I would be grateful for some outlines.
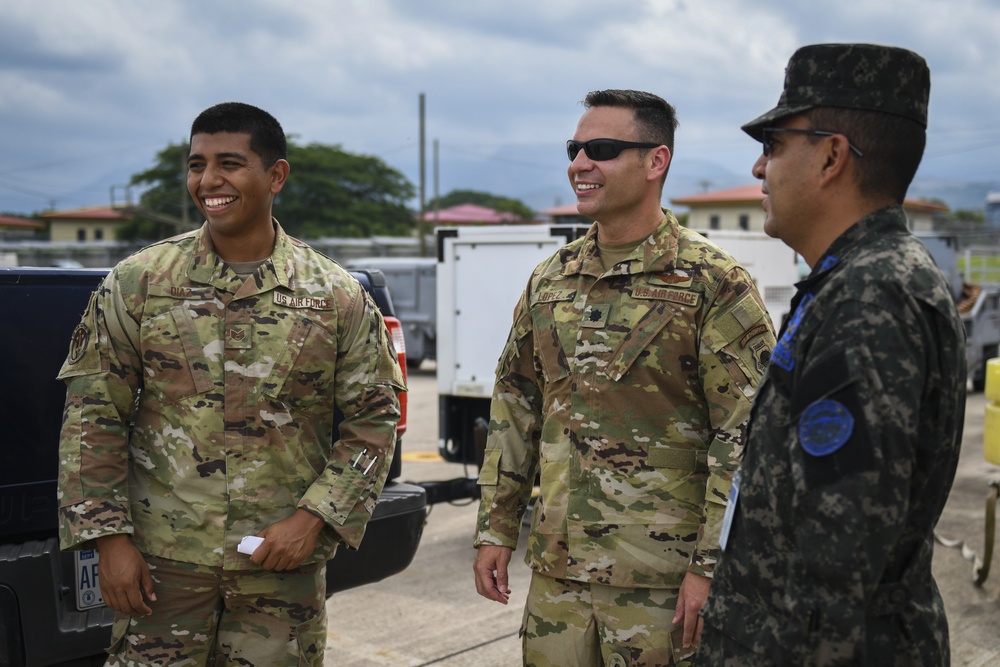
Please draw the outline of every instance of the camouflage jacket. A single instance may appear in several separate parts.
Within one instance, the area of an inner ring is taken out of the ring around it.
[[[727,254],[697,234],[681,227],[668,211],[662,225],[627,258],[605,272],[596,245],[596,226],[537,267],[515,311],[512,330],[498,367],[487,448],[479,480],[483,491],[476,544],[516,545],[522,515],[540,468],[540,497],[534,510],[526,560],[535,571],[548,576],[625,587],[675,588],[688,570],[710,576],[717,556],[719,528],[732,476],[740,460],[752,396],[775,343],[769,317],[749,275]]]
[[[387,476],[399,414],[398,392],[404,389],[401,372],[379,312],[361,285],[336,263],[286,234],[276,224],[277,238],[273,254],[244,282],[215,254],[206,227],[147,247],[115,267],[91,298],[59,377],[67,381],[68,391],[61,437],[59,481],[60,537],[62,548],[78,548],[103,535],[128,532],[141,552],[169,559],[235,569],[255,568],[236,548],[240,540],[291,514],[301,506],[328,522],[310,562],[329,558],[340,540],[356,548]],[[345,415],[335,443],[335,407]]]
[[[753,407],[746,457],[742,465],[731,530],[703,613],[706,624],[701,650],[705,665],[939,665],[948,665],[947,625],[941,600],[931,574],[932,532],[949,493],[958,460],[964,415],[966,375],[963,326],[946,282],[921,242],[908,232],[903,209],[891,206],[865,217],[837,239],[801,284]]]

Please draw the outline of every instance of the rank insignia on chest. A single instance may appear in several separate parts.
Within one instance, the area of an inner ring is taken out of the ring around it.
[[[609,304],[588,304],[584,310],[580,326],[586,328],[604,328],[607,323],[610,306]]]
[[[227,349],[248,349],[252,347],[252,324],[246,323],[226,324],[225,343]]]

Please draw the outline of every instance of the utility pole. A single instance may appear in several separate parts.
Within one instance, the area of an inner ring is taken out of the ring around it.
[[[425,94],[420,92],[419,99],[419,164],[420,182],[419,186],[420,192],[420,209],[418,223],[418,238],[421,258],[426,256],[426,246],[425,241],[426,231],[425,227],[426,223],[424,217],[426,206],[425,194],[426,190],[425,128]]]
[[[433,143],[433,166],[434,188],[434,199],[435,203],[434,210],[434,216],[435,228],[440,222],[439,216],[440,212],[439,174],[439,143],[437,138]]]
[[[183,229],[187,230],[191,227],[189,218],[188,201],[188,194],[186,186],[187,180],[187,161],[189,150],[185,151],[183,147],[188,144],[183,139],[181,143],[180,159],[181,163],[180,174],[180,191],[181,199],[180,203],[181,213],[181,222]]]

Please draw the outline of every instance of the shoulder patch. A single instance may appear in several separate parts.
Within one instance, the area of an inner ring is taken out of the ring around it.
[[[772,360],[776,365],[789,372],[794,368],[796,347],[795,336],[800,326],[806,312],[814,298],[812,294],[806,294],[801,300],[794,313],[787,323],[785,329],[773,351]]]
[[[808,454],[818,457],[826,456],[837,451],[849,440],[854,428],[854,419],[847,407],[833,399],[822,399],[811,404],[803,411],[798,424],[798,433],[802,447]]]
[[[70,365],[75,365],[84,357],[91,338],[91,331],[89,327],[86,323],[81,322],[74,330],[71,337],[69,351],[67,361]]]
[[[768,325],[764,323],[761,323],[747,330],[740,339],[740,348],[746,348],[750,341],[758,336],[766,333],[770,330]]]

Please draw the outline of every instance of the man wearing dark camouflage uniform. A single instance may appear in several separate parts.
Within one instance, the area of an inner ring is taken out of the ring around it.
[[[746,454],[734,487],[731,520],[723,528],[723,552],[703,615],[706,626],[697,664],[709,666],[820,665],[949,665],[948,631],[942,601],[931,573],[932,533],[951,486],[959,455],[965,396],[964,331],[947,283],[922,244],[909,231],[901,204],[924,151],[930,73],[923,59],[910,51],[885,46],[828,44],[803,47],[789,60],[783,93],[777,107],[742,128],[765,146],[752,171],[763,182],[766,231],[801,254],[813,270],[799,286],[752,411]]]
[[[732,474],[740,460],[751,399],[775,342],[770,321],[750,275],[727,254],[701,236],[681,227],[672,213],[660,207],[661,192],[672,155],[675,120],[673,107],[650,93],[613,90],[590,93],[573,140],[568,142],[569,176],[582,214],[597,220],[583,239],[570,243],[536,268],[516,309],[511,333],[498,367],[487,448],[479,479],[483,493],[477,531],[476,586],[483,596],[506,604],[509,595],[507,569],[536,476],[540,470],[540,496],[534,509],[526,559],[533,572],[522,627],[525,664],[539,667],[669,665],[691,653],[700,633],[698,613],[706,595],[718,551],[718,536]]]
[[[205,110],[192,125],[187,188],[207,220],[201,229],[149,246],[116,266],[92,297],[60,374],[68,388],[60,454],[59,491],[62,548],[98,548],[100,585],[106,603],[117,612],[108,665],[258,665],[322,665],[326,638],[325,563],[340,543],[357,547],[385,480],[393,452],[403,379],[379,312],[358,281],[331,260],[284,233],[270,211],[289,174],[284,131],[272,116],[250,105],[227,103]],[[237,550],[245,535],[264,538],[252,556]],[[339,441],[334,442],[334,408],[343,412]]]

